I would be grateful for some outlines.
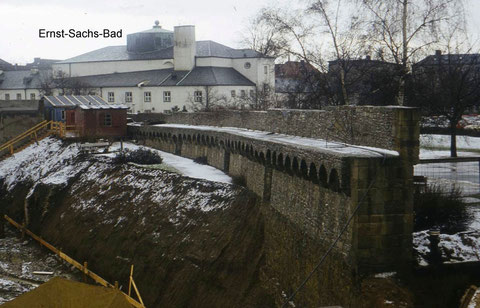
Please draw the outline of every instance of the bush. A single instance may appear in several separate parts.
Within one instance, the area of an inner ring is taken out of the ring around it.
[[[193,160],[194,162],[199,164],[206,165],[208,164],[208,161],[206,156],[201,156],[199,157],[198,157]]]
[[[232,184],[240,186],[246,187],[246,180],[244,176],[232,176]]]
[[[113,160],[114,163],[118,164],[122,164],[130,162],[143,165],[161,164],[163,160],[158,153],[148,149],[142,148],[138,148],[138,149],[131,151],[127,149],[117,154]]]
[[[434,228],[439,229],[444,232],[456,232],[463,231],[465,226],[468,222],[469,216],[466,209],[466,204],[462,201],[461,192],[458,188],[453,188],[448,191],[437,185],[433,185],[431,186],[427,186],[424,191],[415,193],[414,198],[415,225],[414,229],[417,231]]]

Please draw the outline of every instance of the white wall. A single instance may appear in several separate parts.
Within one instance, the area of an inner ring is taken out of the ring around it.
[[[260,91],[262,88],[264,83],[267,83],[273,90],[275,84],[274,59],[268,58],[243,58],[239,59],[232,59],[233,68],[239,72],[250,80],[255,83]],[[247,62],[250,63],[250,68],[246,68],[245,65]],[[267,74],[264,73],[264,66],[267,66]]]
[[[179,86],[163,87],[153,87],[149,86],[141,88],[135,87],[111,88],[101,88],[101,96],[108,102],[108,92],[113,92],[115,96],[115,103],[124,104],[130,107],[130,113],[146,112],[159,113],[172,110],[176,105],[181,111],[185,105],[187,110],[191,110],[194,98],[194,91],[202,91],[204,103],[206,98],[206,90],[204,86],[194,87]],[[236,90],[237,101],[240,98],[241,90],[245,90],[247,97],[250,95],[250,90],[255,90],[255,87],[243,86],[221,86],[217,87],[212,87],[210,91],[210,96],[221,97],[225,97],[231,104],[231,91]],[[163,102],[163,91],[170,91],[171,95],[171,102]],[[132,103],[125,103],[125,92],[132,92]],[[151,92],[151,102],[144,102],[144,92]]]
[[[9,94],[10,96],[10,100],[16,100],[17,98],[17,93],[21,95],[21,99],[24,100],[30,100],[30,94],[35,94],[35,100],[39,100],[41,96],[40,90],[38,89],[17,89],[13,90],[9,89],[10,90],[0,90],[0,100],[5,100],[5,94]]]
[[[233,67],[233,64],[232,59],[226,58],[207,57],[203,58],[196,58],[196,66],[203,67],[213,66],[216,67]]]
[[[195,26],[189,25],[183,26],[174,26],[174,64],[175,70],[190,70],[194,68],[195,64],[196,47],[195,32]]]
[[[89,62],[77,63],[70,63],[54,64],[53,67],[54,75],[58,73],[60,70],[64,72],[69,76],[73,77],[80,76],[85,76],[105,74],[125,72],[152,70],[173,68],[173,59],[167,59],[165,60],[146,60],[124,61]]]

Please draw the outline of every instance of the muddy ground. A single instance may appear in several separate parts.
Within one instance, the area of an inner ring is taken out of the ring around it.
[[[49,252],[46,248],[41,247],[37,242],[28,237],[22,239],[20,232],[11,227],[6,227],[6,237],[0,239],[0,305],[17,297],[20,295],[33,289],[52,278],[58,276],[73,280],[79,280],[80,274],[75,272],[54,254]],[[50,275],[42,275],[34,274],[35,271],[54,272]]]

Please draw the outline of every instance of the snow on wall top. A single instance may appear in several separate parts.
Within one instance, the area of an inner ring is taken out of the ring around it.
[[[399,153],[396,151],[364,146],[359,146],[343,143],[324,140],[274,133],[264,131],[252,130],[242,128],[228,127],[204,126],[199,126],[180,124],[158,124],[153,126],[172,128],[191,129],[202,131],[207,131],[227,133],[238,136],[264,141],[276,143],[290,146],[307,148],[313,150],[324,153],[344,156],[359,157],[398,157]]]

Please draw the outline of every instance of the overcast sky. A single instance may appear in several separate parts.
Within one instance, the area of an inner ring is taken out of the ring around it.
[[[126,45],[126,34],[148,29],[152,27],[155,20],[159,20],[163,28],[171,30],[177,25],[194,24],[196,28],[196,34],[197,40],[213,40],[231,47],[237,47],[241,37],[241,33],[250,17],[254,15],[262,6],[272,3],[276,0],[144,0],[138,1],[126,0],[0,0],[0,58],[12,63],[21,63],[32,62],[34,57],[63,60],[96,49],[112,45]],[[102,38],[80,39],[39,38],[39,30],[43,28],[49,30],[73,29],[78,30],[94,30],[101,31],[105,28],[117,31],[122,29],[123,37],[119,39],[106,39]],[[471,6],[468,11],[471,18],[471,27],[473,32],[480,34],[480,0],[471,0]]]

